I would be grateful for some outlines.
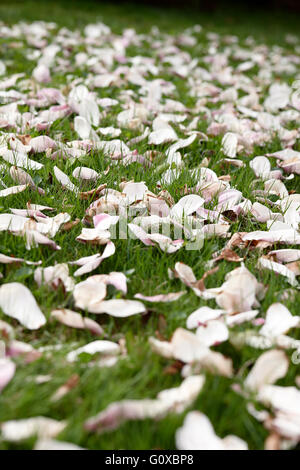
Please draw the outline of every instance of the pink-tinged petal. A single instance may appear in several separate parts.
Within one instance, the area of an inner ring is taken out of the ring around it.
[[[250,310],[254,306],[258,305],[258,300],[263,294],[263,287],[256,279],[254,275],[243,266],[228,273],[223,284],[216,293],[216,301],[218,305],[229,313],[229,314],[238,313]]]
[[[288,263],[300,260],[300,250],[294,249],[282,249],[280,250],[274,250],[269,252],[268,255],[274,257],[275,257],[276,261],[280,262],[281,263]]]
[[[233,327],[233,326],[242,324],[249,321],[253,320],[252,324],[256,325],[261,325],[261,323],[258,323],[259,319],[256,320],[255,317],[259,314],[259,310],[249,310],[251,311],[243,312],[234,315],[228,316],[225,318],[225,322],[228,327]]]
[[[0,263],[6,264],[17,263],[21,263],[23,262],[29,265],[37,265],[41,264],[41,261],[36,262],[28,261],[22,258],[16,258],[5,255],[1,253],[0,254]]]
[[[7,358],[0,358],[0,393],[8,384],[12,379],[14,376],[16,368],[16,366],[14,362]]]
[[[43,285],[48,285],[55,289],[56,289],[61,285],[63,285],[67,293],[68,292],[73,290],[75,284],[73,279],[69,275],[69,271],[68,266],[65,262],[61,264],[56,264],[55,266],[51,266],[44,268],[39,267],[35,271],[34,275],[34,279],[39,286]]]
[[[211,321],[219,318],[227,312],[225,310],[217,309],[213,309],[209,307],[205,306],[203,306],[191,313],[187,319],[186,324],[187,328],[189,329],[193,329],[206,324]]]
[[[242,240],[245,241],[260,240],[272,243],[276,243],[278,242],[288,244],[300,244],[300,235],[296,230],[292,229],[288,229],[284,228],[285,229],[266,231],[258,231],[250,232],[242,236]]]
[[[151,302],[170,302],[178,300],[181,296],[185,294],[185,290],[181,292],[176,292],[165,294],[160,294],[152,296],[146,296],[142,294],[138,293],[134,295],[135,298],[146,301]]]
[[[67,326],[78,329],[85,329],[90,330],[92,334],[99,335],[99,336],[103,335],[103,330],[99,324],[93,320],[89,318],[85,318],[77,312],[72,311],[68,309],[56,309],[51,312],[51,316],[61,323]]]
[[[38,82],[43,83],[49,83],[51,80],[50,72],[48,67],[46,65],[42,64],[40,65],[38,65],[33,71],[32,75],[34,79]]]
[[[193,403],[199,394],[204,384],[205,380],[203,376],[192,376],[184,379],[180,386],[161,391],[155,399],[131,400],[125,400],[112,403],[104,410],[97,415],[88,419],[85,423],[85,429],[92,431],[103,432],[110,431],[119,427],[123,422],[133,420],[156,419],[161,419],[169,413],[180,413]]]
[[[212,351],[202,342],[198,338],[195,334],[182,328],[177,328],[174,333],[170,342],[160,341],[154,338],[149,339],[150,344],[154,351],[163,356],[170,358],[172,357],[188,364],[198,364],[205,369],[217,374],[223,375],[227,377],[231,377],[233,372],[231,359],[228,359],[218,352]]]
[[[27,249],[31,249],[31,248],[39,245],[39,244],[48,246],[55,250],[59,250],[62,248],[61,247],[57,245],[54,241],[50,239],[46,236],[36,230],[27,230],[25,231],[26,243],[26,247]]]
[[[108,274],[101,274],[90,276],[87,280],[93,281],[102,282],[107,285],[113,285],[116,289],[122,291],[125,295],[127,292],[127,279],[125,275],[121,272],[112,272]]]
[[[39,153],[44,152],[48,149],[54,149],[58,146],[54,140],[47,136],[43,135],[44,136],[39,136],[31,139],[30,141],[31,151],[34,153]]]
[[[90,168],[84,167],[78,167],[76,168],[75,168],[72,174],[73,177],[84,181],[96,181],[99,177],[101,175],[94,170]]]
[[[146,245],[149,246],[149,245],[153,246],[155,245],[151,240],[147,233],[140,227],[132,223],[128,223],[128,228],[131,234],[135,237],[141,241]]]

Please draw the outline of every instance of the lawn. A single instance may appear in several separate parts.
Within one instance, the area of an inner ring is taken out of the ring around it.
[[[256,121],[257,117],[243,115],[236,102],[257,87],[258,103],[243,104],[249,110],[266,112],[265,101],[274,82],[291,86],[300,75],[300,39],[297,18],[289,13],[226,9],[214,12],[205,12],[107,2],[18,2],[14,0],[0,4],[0,20],[9,27],[38,20],[55,23],[47,38],[47,44],[60,44],[51,68],[51,80],[45,84],[32,77],[39,55],[34,34],[4,34],[0,24],[0,59],[7,67],[0,81],[16,73],[25,74],[8,89],[19,91],[34,100],[39,89],[46,87],[58,88],[66,98],[74,86],[85,83],[96,97],[116,100],[115,105],[100,108],[100,124],[93,127],[122,129],[116,138],[126,143],[143,133],[160,113],[172,113],[171,126],[181,140],[195,134],[195,139],[188,147],[180,149],[182,164],[170,163],[169,170],[177,173],[173,181],[165,181],[164,176],[167,169],[166,154],[171,142],[151,144],[148,137],[129,147],[144,159],[126,166],[92,145],[78,157],[52,159],[46,151],[30,154],[30,158],[43,164],[40,170],[27,170],[36,185],[44,189],[44,195],[28,186],[24,191],[0,199],[0,216],[14,209],[25,209],[28,202],[54,208],[54,213],[44,211],[49,217],[66,212],[77,225],[61,226],[53,238],[60,251],[43,244],[26,249],[25,237],[13,235],[9,229],[0,232],[0,253],[40,263],[43,268],[103,252],[105,247],[92,243],[81,243],[76,239],[92,220],[85,218],[87,209],[95,198],[92,193],[84,200],[74,191],[66,189],[53,174],[55,165],[66,174],[81,191],[93,190],[103,183],[117,192],[124,181],[145,182],[148,189],[156,195],[166,189],[176,204],[185,194],[194,193],[204,197],[202,189],[195,190],[197,179],[192,171],[207,167],[230,186],[223,186],[240,191],[245,199],[263,204],[270,210],[281,215],[280,219],[298,234],[297,207],[290,223],[284,218],[285,208],[274,203],[287,197],[276,191],[268,193],[262,177],[256,175],[249,164],[254,158],[289,148],[300,152],[299,125],[300,107],[294,108],[288,103],[268,112],[276,117],[294,109],[295,118],[286,117],[280,129],[275,126],[271,139],[253,143],[243,127],[235,130],[229,126],[221,134],[213,135],[207,130],[219,110],[236,113],[240,121]],[[180,386],[184,360],[163,357],[152,349],[149,337],[169,342],[178,327],[186,328],[187,316],[201,307],[221,308],[213,298],[208,299],[169,274],[178,262],[191,266],[197,281],[214,266],[219,268],[206,277],[204,291],[222,285],[227,273],[240,266],[241,262],[224,259],[212,263],[213,256],[222,250],[232,235],[238,232],[268,231],[267,220],[260,221],[249,211],[236,211],[234,204],[221,210],[229,236],[206,236],[200,250],[186,250],[186,240],[181,248],[171,253],[156,244],[152,246],[130,238],[113,240],[116,250],[93,271],[78,277],[74,276],[78,266],[68,265],[70,276],[78,283],[95,274],[124,273],[127,278],[127,294],[109,284],[106,299],[133,299],[137,292],[147,296],[185,291],[184,295],[172,302],[150,302],[144,299],[145,312],[123,318],[88,312],[88,308],[76,308],[73,293],[60,283],[54,287],[44,282],[39,286],[33,277],[37,266],[22,263],[0,264],[4,283],[21,283],[31,291],[47,321],[40,329],[30,330],[0,311],[0,319],[13,326],[15,339],[35,349],[29,353],[16,354],[11,360],[17,365],[15,375],[0,393],[0,422],[43,416],[67,423],[57,439],[88,449],[176,449],[175,434],[189,411],[197,410],[208,416],[218,437],[234,435],[245,441],[250,449],[263,449],[270,434],[279,446],[297,447],[300,435],[298,420],[298,438],[291,439],[271,424],[262,423],[249,412],[249,403],[259,410],[271,410],[258,399],[257,390],[244,391],[244,382],[254,363],[266,351],[278,348],[288,361],[288,371],[277,378],[276,385],[284,387],[299,386],[299,365],[291,359],[300,339],[299,329],[282,330],[295,340],[294,346],[285,348],[275,342],[266,349],[250,346],[245,339],[247,334],[258,335],[269,307],[276,302],[282,302],[293,315],[299,315],[300,299],[297,280],[300,265],[287,268],[296,276],[292,287],[287,278],[271,270],[257,268],[258,259],[272,250],[299,248],[299,244],[274,243],[255,249],[249,244],[234,246],[233,250],[265,290],[258,307],[252,302],[248,310],[259,308],[258,318],[228,328],[230,338],[210,344],[211,349],[232,360],[232,374],[222,374],[203,366],[199,372],[206,378],[199,395],[181,412],[169,411],[159,419],[128,420],[111,430],[100,433],[87,431],[85,422],[112,403],[122,400],[154,399],[160,391]],[[118,116],[133,99],[141,102],[147,95],[139,76],[128,79],[127,65],[145,65],[141,74],[147,81],[159,79],[172,86],[159,99],[162,109],[150,108],[140,124],[121,125]],[[80,113],[73,111],[55,121],[45,131],[33,126],[28,131],[1,127],[1,138],[9,132],[32,136],[47,135],[56,142],[64,143],[78,140],[74,118]],[[98,364],[90,354],[82,354],[74,363],[67,360],[67,353],[97,339],[123,344],[123,353],[111,367]],[[97,337],[87,329],[76,329],[62,324],[51,317],[51,311],[58,308],[75,310],[103,327],[103,335]],[[110,27],[113,34],[97,44],[83,42],[85,25],[101,21]],[[229,157],[224,148],[223,135],[228,131],[239,135],[241,146],[233,160],[245,165],[237,166],[223,160]],[[282,184],[289,195],[300,193],[300,180],[299,171],[283,172]],[[221,82],[220,68],[208,61],[218,53],[224,58],[237,82]],[[32,449],[37,441],[35,435],[14,443],[0,436],[0,449]],[[105,62],[92,48],[110,48],[109,37],[119,49],[120,61]],[[198,64],[185,75],[162,58],[183,56],[187,66],[195,59]],[[92,86],[94,76],[115,71],[117,67],[125,67],[109,86]],[[94,181],[81,182],[71,175],[77,166],[89,167],[99,174]],[[1,190],[22,183],[12,181],[9,164],[1,158]],[[216,91],[198,96],[195,90],[202,80],[209,83]],[[37,113],[49,109],[19,102],[19,111]],[[238,72],[239,65],[251,60],[254,49],[263,59]],[[237,98],[219,97],[221,92],[234,87],[238,90]],[[58,388],[68,383],[67,393],[58,399],[52,399]],[[206,208],[216,210],[218,191],[206,203]],[[200,80],[196,67],[213,74]],[[272,171],[280,169],[279,160],[271,156]],[[6,345],[10,342],[4,327],[0,332]],[[185,120],[176,122],[174,116],[186,115]],[[255,131],[270,132],[266,124]],[[87,52],[87,56],[80,62],[77,54]],[[154,59],[149,69],[145,58]],[[165,99],[173,100],[168,111]],[[102,142],[111,139],[98,133]],[[129,37],[127,48],[120,43]],[[283,128],[292,134],[279,134]],[[183,104],[177,111],[174,102]],[[187,128],[197,116],[194,127]],[[191,30],[195,24],[203,27]],[[94,55],[98,61],[88,60]],[[258,74],[264,68],[265,76]],[[56,38],[64,36],[65,42]]]

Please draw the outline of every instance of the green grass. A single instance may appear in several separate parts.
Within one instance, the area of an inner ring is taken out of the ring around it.
[[[151,352],[147,339],[158,330],[168,339],[178,326],[185,326],[187,315],[202,305],[214,306],[214,302],[204,302],[190,291],[173,304],[151,304],[147,315],[123,319],[115,319],[106,315],[90,316],[101,323],[109,340],[116,341],[125,336],[129,355],[110,368],[89,367],[83,360],[71,365],[64,359],[68,351],[95,339],[90,333],[65,327],[51,320],[37,332],[26,331],[15,322],[8,320],[16,329],[17,339],[30,343],[35,347],[62,344],[63,348],[26,365],[22,358],[17,358],[17,374],[0,396],[0,422],[42,415],[69,422],[60,439],[91,449],[174,449],[174,433],[183,421],[184,414],[170,415],[158,422],[149,420],[125,423],[116,431],[101,435],[87,433],[83,428],[84,421],[106,407],[111,402],[127,398],[154,398],[159,391],[178,385],[181,381],[180,373],[173,375],[166,374],[166,367],[173,363]],[[252,34],[258,42],[287,45],[284,40],[285,33],[298,33],[297,21],[290,15],[256,13],[228,10],[225,14],[182,11],[133,5],[116,5],[99,2],[38,2],[29,1],[21,2],[14,1],[0,4],[0,19],[10,24],[23,20],[28,21],[39,19],[56,22],[70,28],[80,28],[99,19],[110,25],[114,32],[120,33],[123,28],[134,27],[139,32],[148,32],[154,23],[164,32],[175,33],[198,22],[208,31],[236,35],[242,39]],[[207,271],[206,263],[216,251],[224,247],[224,240],[216,238],[206,241],[201,252],[182,249],[171,256],[132,240],[116,240],[116,254],[102,263],[95,273],[134,270],[129,276],[127,297],[131,298],[138,292],[148,295],[182,290],[180,280],[169,280],[167,273],[178,260],[190,265],[198,279]],[[256,359],[262,352],[248,347],[238,350],[228,342],[215,348],[233,359],[236,375],[233,380],[206,373],[206,385],[192,408],[201,410],[209,416],[218,435],[234,434],[246,440],[251,449],[262,449],[268,432],[247,412],[246,401],[232,390],[232,384],[244,380],[247,370],[238,375],[243,364]],[[27,201],[48,205],[70,214],[72,219],[83,218],[90,201],[82,201],[69,192],[63,191],[53,176],[53,162],[42,155],[38,158],[44,165],[44,169],[34,173],[36,182],[46,190],[44,198],[29,190],[0,200],[1,213],[9,212],[9,208],[25,208]],[[58,232],[54,241],[63,248],[54,252],[45,246],[26,251],[23,240],[3,231],[0,235],[0,252],[36,261],[41,260],[47,266],[93,254],[97,251],[97,247],[80,244],[74,240],[83,227],[79,224],[69,232]],[[61,290],[54,291],[44,286],[38,288],[33,279],[34,268],[28,266],[0,265],[5,282],[21,282],[30,288],[46,316],[56,307],[73,307],[72,297]],[[222,169],[219,160],[221,143],[219,138],[204,143],[194,143],[188,150],[188,168],[194,168],[208,152],[211,158],[210,166],[219,176],[230,171],[232,186],[242,190],[245,197],[252,198],[250,184],[256,178],[248,165],[242,170]],[[150,190],[157,192],[156,183],[160,175],[158,165],[146,172],[140,164],[133,164],[125,168],[114,165],[108,175],[99,181],[117,189],[122,178],[144,181]],[[246,265],[268,289],[261,307],[262,314],[289,286],[284,279],[266,271],[256,271],[255,266],[259,253],[253,250],[247,256]],[[25,59],[23,53],[10,48],[8,42],[0,39],[0,53],[10,64],[8,73],[24,71],[30,75],[33,65]],[[80,376],[79,384],[57,403],[50,402],[51,395],[75,373]],[[206,280],[207,287],[220,286],[226,274],[237,265],[221,260],[219,271]],[[61,132],[65,141],[77,138],[69,123],[69,119],[57,121],[48,134],[55,138],[56,132]],[[98,151],[83,160],[82,164],[101,172],[107,168],[108,160]],[[177,90],[173,97],[190,106],[194,105],[183,80],[175,78]],[[231,232],[256,230],[263,225],[245,218],[232,223]],[[176,201],[181,197],[180,190],[186,179],[184,173],[180,180],[167,188]],[[284,302],[293,314],[299,314],[300,296],[297,292],[295,299]],[[16,446],[0,441],[0,449],[32,448],[34,439]],[[292,386],[297,373],[297,367],[290,365],[289,374],[280,383]],[[78,163],[61,161],[55,163],[70,176]],[[107,117],[104,125],[114,125],[120,108],[116,106]],[[51,374],[52,380],[44,384],[36,384],[34,378],[41,374]],[[187,48],[195,58],[206,42],[200,35],[199,44],[195,49]],[[289,189],[300,190],[300,176],[286,184]],[[99,96],[117,96],[118,89],[99,90]],[[53,86],[64,84],[66,79],[63,75],[53,75]],[[276,140],[259,152],[280,150],[280,146]],[[133,131],[123,130],[120,139],[125,140],[136,135]],[[131,55],[147,54],[147,49],[132,48]],[[143,142],[135,147],[142,153],[150,147]],[[2,179],[9,187],[13,184],[7,173]],[[199,129],[205,132],[206,122],[200,122]],[[235,332],[244,331],[247,326],[235,327]],[[165,145],[157,149],[163,151],[169,146]],[[79,52],[79,43],[72,53]],[[7,317],[0,313],[0,318],[7,321]],[[292,336],[300,338],[299,331]],[[165,320],[163,328],[161,320],[162,315]],[[77,268],[70,267],[71,274]],[[294,146],[300,150],[299,142]]]

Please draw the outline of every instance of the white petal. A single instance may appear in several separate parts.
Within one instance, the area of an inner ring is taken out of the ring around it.
[[[16,420],[9,421],[2,423],[1,427],[3,440],[13,442],[17,442],[22,440],[27,439],[35,435],[42,438],[49,438],[56,437],[60,433],[61,433],[66,426],[66,422],[52,419],[46,417],[38,416],[38,417]]]
[[[92,313],[98,313],[96,314],[105,313],[115,317],[123,318],[137,314],[144,313],[146,310],[145,306],[140,302],[138,301],[123,299],[112,299],[110,300],[103,301],[97,304],[90,305],[88,310]]]
[[[34,330],[39,328],[46,323],[46,319],[36,302],[36,301],[29,289],[25,286],[16,282],[4,284],[0,287],[0,306],[4,313],[9,316],[18,320],[26,328]]]
[[[65,187],[71,191],[75,193],[78,193],[79,189],[73,184],[67,175],[58,168],[59,167],[54,166],[54,173],[57,180],[61,183],[63,187]]]
[[[116,343],[110,341],[102,340],[96,340],[68,353],[67,356],[67,361],[72,362],[76,361],[80,354],[84,353],[92,355],[96,354],[111,355],[115,355],[119,354],[120,350],[120,346]]]
[[[258,358],[250,372],[247,377],[244,383],[245,387],[252,391],[258,391],[262,386],[275,383],[279,379],[284,377],[288,371],[289,363],[288,359],[286,355],[283,351],[277,350],[272,350],[264,353]]]
[[[265,323],[261,329],[260,332],[261,335],[266,336],[275,337],[285,333],[290,329],[300,325],[300,316],[293,316],[287,308],[283,304],[279,303],[273,303],[267,310]]]

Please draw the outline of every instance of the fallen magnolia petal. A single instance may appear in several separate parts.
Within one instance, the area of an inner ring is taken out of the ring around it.
[[[14,337],[14,329],[11,325],[6,322],[2,320],[0,320],[0,332],[1,336],[7,339],[12,340]]]
[[[20,283],[15,282],[4,284],[0,287],[0,306],[4,313],[9,316],[16,319],[25,327],[32,330],[38,329],[46,323],[46,319],[36,302],[35,298],[27,287]]]
[[[193,134],[191,135],[185,139],[180,139],[178,140],[167,149],[166,154],[167,157],[170,157],[176,153],[179,149],[187,147],[193,143],[197,137],[197,135],[195,134]]]
[[[76,116],[74,120],[74,129],[77,133],[81,139],[89,139],[91,135],[92,131],[92,129],[91,125],[84,116]]]
[[[78,313],[68,309],[56,309],[51,312],[51,316],[61,323],[67,326],[78,329],[85,329],[90,330],[92,334],[99,335],[99,336],[103,335],[103,329],[98,323],[93,320],[89,318],[82,317],[82,315]]]
[[[2,438],[5,441],[14,442],[18,442],[29,438],[35,435],[39,438],[54,438],[63,431],[66,426],[66,421],[59,421],[41,416],[31,418],[2,422],[1,426]]]
[[[278,250],[269,251],[268,256],[275,257],[276,261],[280,262],[281,263],[288,263],[300,260],[300,250],[294,249],[282,249]]]
[[[235,158],[236,156],[238,143],[238,139],[236,134],[229,132],[224,135],[224,136],[222,140],[222,150],[225,155],[231,158]]]
[[[94,245],[103,245],[107,244],[110,239],[111,235],[110,231],[108,230],[101,230],[100,225],[98,229],[97,226],[95,229],[83,228],[79,236],[76,237],[76,240],[83,243],[90,243]]]
[[[99,354],[105,356],[113,356],[118,355],[121,351],[119,344],[110,341],[104,340],[96,340],[68,353],[67,356],[67,362],[75,362],[80,354],[84,353],[91,355]]]
[[[72,174],[73,177],[84,181],[96,181],[99,177],[100,175],[94,170],[90,168],[84,167],[78,167],[76,168],[75,168]]]
[[[187,328],[190,329],[196,328],[202,325],[206,325],[209,321],[218,319],[219,318],[227,312],[225,310],[217,309],[213,309],[209,307],[205,306],[203,306],[191,313],[187,319],[186,324]]]
[[[279,196],[281,199],[287,197],[289,194],[283,182],[277,179],[272,179],[265,181],[264,185],[266,194],[268,195],[273,194]]]
[[[184,284],[190,287],[192,285],[197,282],[197,280],[195,276],[191,267],[181,262],[176,262],[174,270],[174,273],[175,277],[179,278]]]
[[[116,140],[106,141],[102,141],[94,143],[95,148],[98,150],[102,150],[105,155],[113,159],[115,158],[117,159],[121,159],[125,156],[130,154],[131,152],[128,146],[123,142],[121,140],[115,139]]]
[[[101,303],[104,299],[106,295],[106,284],[100,280],[89,278],[77,284],[76,285],[73,291],[73,295],[76,307],[85,310],[92,311],[89,309],[97,308]]]
[[[230,314],[251,310],[251,308],[259,305],[257,297],[261,297],[264,293],[263,286],[258,282],[253,274],[251,274],[249,270],[243,266],[230,272],[225,276],[225,281],[221,287],[216,290],[216,301],[219,306],[224,309]]]
[[[79,260],[69,263],[72,264],[76,264],[82,266],[77,270],[75,271],[74,276],[80,276],[84,274],[86,274],[94,270],[100,265],[103,260],[111,256],[115,253],[115,246],[113,242],[109,241],[106,245],[102,255],[98,254],[87,257],[80,258]]]
[[[57,146],[56,142],[48,136],[44,135],[40,136],[38,136],[30,140],[31,151],[34,153],[39,153],[44,152],[49,148],[54,150]]]
[[[138,293],[134,295],[135,298],[146,301],[151,302],[170,302],[178,300],[180,297],[186,293],[185,291],[181,291],[179,292],[173,292],[166,294],[160,294],[152,296],[146,296],[142,294]]]
[[[40,357],[41,354],[29,344],[13,339],[7,344],[7,348],[6,352],[7,356],[12,357],[16,357],[20,355],[22,355],[26,357],[26,363],[31,362],[36,359]]]
[[[296,287],[298,284],[295,273],[285,266],[279,263],[277,263],[266,258],[262,257],[258,259],[257,267],[260,268],[264,268],[270,270],[287,278],[287,280],[292,286]]]
[[[283,217],[282,214],[278,213],[274,213],[264,205],[258,202],[255,202],[252,206],[250,212],[259,222],[266,222],[270,220],[279,220],[283,221]]]
[[[212,346],[217,345],[225,341],[229,338],[229,332],[227,326],[221,321],[216,320],[212,320],[206,325],[197,327],[196,335],[200,342],[204,344],[209,347]]]
[[[41,264],[41,261],[36,262],[30,261],[28,261],[22,258],[16,258],[5,255],[1,253],[0,254],[0,263],[7,264],[17,263],[21,263],[23,262],[27,264],[28,265],[37,265]]]
[[[51,80],[50,72],[48,67],[46,65],[42,64],[40,64],[33,70],[32,75],[34,79],[38,82],[43,83],[49,83]]]
[[[252,320],[259,314],[259,310],[250,310],[250,311],[238,313],[238,314],[227,316],[225,318],[225,322],[228,327],[232,327],[236,325],[240,325],[241,324]]]
[[[2,150],[0,147],[0,154],[4,160],[13,165],[27,169],[37,170],[42,169],[44,165],[28,158],[27,154],[25,154],[18,152],[14,152],[11,150],[6,149]]]
[[[300,316],[293,316],[287,308],[283,304],[279,303],[273,303],[268,309],[266,313],[266,318],[265,322],[260,331],[260,334],[267,337],[274,338],[285,333],[290,329],[296,327],[300,327]]]
[[[182,427],[177,430],[175,438],[177,449],[186,451],[189,450],[247,450],[248,448],[246,442],[235,436],[228,436],[222,439],[217,436],[210,421],[205,414],[195,411],[191,411],[186,416]]]
[[[172,412],[182,413],[187,407],[191,405],[198,396],[204,384],[205,380],[203,376],[190,376],[184,380],[180,386],[162,391],[158,394],[156,399],[132,400],[124,400],[110,404],[107,408],[94,417],[88,419],[85,423],[85,429],[99,432],[110,431],[116,429],[124,422],[130,420],[142,420],[147,418],[154,419],[161,419],[169,413]]]
[[[283,230],[260,231],[250,232],[242,235],[242,241],[264,241],[269,242],[273,244],[278,242],[288,244],[300,244],[300,235],[296,230],[292,229],[281,229]]]
[[[65,450],[66,451],[85,450],[85,449],[76,445],[72,443],[46,438],[39,438],[35,444],[34,449],[34,450],[41,451],[61,451]]]
[[[267,157],[262,156],[258,156],[251,160],[249,164],[250,166],[253,170],[255,174],[258,178],[267,179],[268,179],[271,170],[271,166],[270,162]]]
[[[178,137],[176,133],[171,126],[169,126],[164,128],[158,129],[150,133],[148,140],[149,145],[159,145],[178,140]]]
[[[195,363],[212,372],[228,377],[232,376],[232,361],[221,354],[211,350],[202,342],[198,338],[195,334],[182,328],[177,328],[172,337],[170,342],[164,341],[160,341],[154,338],[150,337],[149,340],[151,346],[154,351],[163,356],[169,358],[173,357],[173,358],[188,364]]]
[[[104,300],[96,304],[89,305],[89,312],[97,314],[105,313],[112,316],[119,318],[123,318],[134,315],[146,312],[146,309],[142,302],[132,300],[122,299],[113,299],[109,300]]]
[[[22,169],[17,167],[18,166],[13,166],[11,167],[10,168],[10,175],[15,182],[17,182],[22,185],[28,185],[33,188],[37,188],[31,176],[26,172]]]
[[[21,185],[10,187],[0,191],[0,197],[7,197],[7,196],[16,194],[22,192],[26,190],[28,186],[28,184],[23,184],[25,185]]]
[[[291,440],[295,446],[300,439],[300,409],[299,405],[300,401],[300,391],[295,387],[282,387],[274,385],[265,385],[260,390],[258,396],[258,400],[267,406],[272,406],[275,415],[273,419],[266,421],[265,426],[269,429],[276,431],[279,435]]]
[[[58,168],[59,167],[54,166],[54,174],[56,178],[62,185],[64,187],[73,192],[77,194],[79,191],[79,190],[71,181],[67,175]]]
[[[49,285],[55,289],[59,288],[59,285],[63,285],[66,291],[66,292],[73,291],[75,284],[73,278],[69,276],[69,272],[68,265],[66,263],[58,264],[54,266],[50,266],[45,268],[40,267],[36,269],[34,275],[34,279],[40,287],[43,283]]]
[[[221,251],[222,252],[215,257],[214,258],[214,262],[224,259],[224,260],[232,262],[239,262],[243,261],[243,258],[239,257],[234,251],[228,248],[225,248]]]
[[[121,272],[112,272],[108,274],[101,274],[90,276],[87,280],[93,281],[102,282],[107,285],[112,285],[114,286],[116,290],[120,290],[121,291],[125,294],[127,294],[127,279],[125,275]]]
[[[8,358],[4,357],[4,358],[0,357],[0,393],[8,384],[12,379],[13,378],[15,373],[16,367],[15,363]]]
[[[182,197],[178,202],[178,203],[173,206],[170,212],[170,216],[176,218],[177,218],[181,221],[184,216],[187,216],[195,212],[201,207],[202,207],[204,203],[204,199],[198,195],[193,194]]]
[[[39,245],[39,244],[46,245],[50,247],[55,250],[60,250],[61,248],[55,242],[36,230],[25,230],[26,245],[26,249],[30,250],[33,247],[35,247]]]
[[[244,382],[244,386],[252,392],[257,392],[263,386],[269,384],[274,384],[278,379],[283,378],[286,374],[288,370],[289,366],[289,361],[286,355],[283,351],[274,349],[275,350],[268,351],[262,354],[258,359],[248,375]]]
[[[139,183],[131,182],[127,182],[122,188],[122,193],[125,194],[129,204],[135,203],[135,202],[143,200],[144,197],[148,189],[144,182],[137,182]]]

